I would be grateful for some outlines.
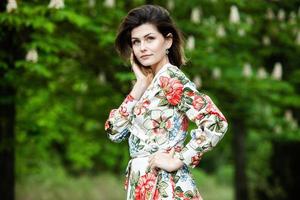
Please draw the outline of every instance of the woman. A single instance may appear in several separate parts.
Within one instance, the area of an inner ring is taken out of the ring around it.
[[[112,110],[105,126],[108,136],[112,141],[119,142],[128,138],[131,159],[128,165],[126,182],[127,194],[127,199],[202,199],[189,172],[188,167],[195,167],[199,162],[202,153],[210,150],[220,141],[227,129],[227,123],[225,118],[208,96],[199,92],[194,85],[179,68],[185,63],[182,36],[165,9],[159,6],[145,5],[130,11],[121,24],[115,43],[119,53],[126,58],[130,58],[133,71],[136,77],[136,82],[130,93],[125,99],[118,109]],[[191,140],[185,145],[189,120],[197,124],[197,128],[191,131]]]

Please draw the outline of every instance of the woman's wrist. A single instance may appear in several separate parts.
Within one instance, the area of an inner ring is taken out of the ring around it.
[[[130,93],[131,96],[135,98],[133,99],[139,100],[143,94],[146,89],[146,88],[147,87],[142,85],[144,84],[139,81],[137,81],[133,87]]]
[[[175,171],[183,167],[184,163],[179,159],[177,158],[173,158],[174,160],[173,164],[174,162],[174,169],[175,167],[174,171]]]

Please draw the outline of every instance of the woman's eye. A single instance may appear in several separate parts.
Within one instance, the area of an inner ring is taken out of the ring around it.
[[[147,41],[151,41],[155,39],[154,37],[149,37],[148,36]]]
[[[132,40],[132,45],[136,45],[140,42],[138,40],[134,40],[133,42]]]

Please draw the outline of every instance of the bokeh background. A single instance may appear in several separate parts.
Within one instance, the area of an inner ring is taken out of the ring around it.
[[[122,60],[114,49],[114,41],[119,23],[130,9],[143,4],[156,4],[166,7],[177,24],[184,33],[186,40],[186,52],[189,62],[182,70],[194,81],[200,91],[209,95],[222,111],[229,121],[229,130],[219,145],[212,151],[205,154],[199,166],[191,171],[205,200],[275,200],[296,199],[300,183],[299,165],[300,141],[299,121],[300,117],[300,2],[296,0],[166,0],[117,0],[0,0],[0,86],[1,90],[0,137],[0,200],[117,200],[126,199],[123,187],[125,169],[129,158],[127,142],[116,144],[109,141],[104,130],[104,124],[110,110],[119,106],[130,90],[134,77],[127,62]],[[194,124],[190,124],[190,129],[195,128]]]

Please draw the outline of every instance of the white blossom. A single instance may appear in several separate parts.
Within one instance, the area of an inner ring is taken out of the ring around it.
[[[274,19],[275,15],[272,9],[270,8],[267,9],[266,17],[267,19],[272,20]]]
[[[8,13],[12,12],[12,11],[17,9],[17,4],[16,0],[8,0],[8,2],[6,6],[6,10]]]
[[[238,34],[241,36],[244,36],[245,34],[245,30],[241,28],[238,30]]]
[[[293,121],[293,115],[291,110],[286,110],[284,116],[285,116],[285,120],[289,122]]]
[[[88,4],[90,8],[94,8],[96,4],[96,1],[94,0],[89,0]]]
[[[115,6],[115,0],[105,0],[104,5],[105,7],[112,8]]]
[[[175,0],[168,0],[167,3],[167,7],[169,10],[173,10],[175,6],[174,1]]]
[[[220,68],[217,67],[213,69],[212,73],[212,77],[215,79],[220,79],[221,77],[221,72]]]
[[[271,42],[269,37],[265,35],[264,35],[262,39],[263,44],[266,46],[270,45]]]
[[[186,48],[189,50],[194,50],[195,48],[195,37],[193,36],[189,36],[187,40],[187,43]]]
[[[221,38],[222,36],[223,38],[226,34],[224,27],[221,23],[219,26],[218,24],[217,31],[216,35]]]
[[[252,20],[251,16],[247,16],[246,19],[246,23],[249,25],[253,25],[253,18]]]
[[[292,11],[289,16],[289,24],[293,25],[296,24],[296,17],[297,19],[296,13]]]
[[[48,6],[48,8],[60,9],[64,8],[64,0],[50,0],[50,2]]]
[[[202,12],[201,9],[202,8],[196,7],[192,9],[191,16],[191,21],[195,23],[200,23],[201,19]]]
[[[27,61],[35,63],[38,61],[38,53],[36,49],[31,49],[27,52],[26,57],[26,61]]]
[[[105,84],[106,82],[106,78],[104,74],[105,73],[99,73],[98,76],[98,82],[101,84]]]
[[[202,81],[200,76],[198,75],[196,75],[193,80],[193,81],[197,88],[203,87],[202,86]]]
[[[250,63],[245,63],[243,67],[243,76],[247,78],[251,76],[252,76],[252,68]]]
[[[288,110],[285,111],[284,116],[285,120],[289,123],[291,128],[293,129],[297,129],[298,125],[296,120],[294,119],[292,111],[288,109]]]
[[[230,8],[230,14],[229,21],[234,24],[237,23],[241,22],[240,21],[239,13],[238,8],[234,5],[233,4]]]
[[[267,78],[267,73],[264,67],[261,67],[258,69],[257,76],[259,79],[263,79]]]
[[[284,21],[285,19],[285,11],[282,9],[281,8],[278,12],[278,13],[277,17],[279,21]]]
[[[276,62],[274,66],[274,68],[272,74],[272,78],[276,80],[281,80],[282,78],[282,64],[280,62]]]
[[[281,134],[282,132],[282,127],[279,125],[275,125],[274,130],[275,133],[277,134]]]

